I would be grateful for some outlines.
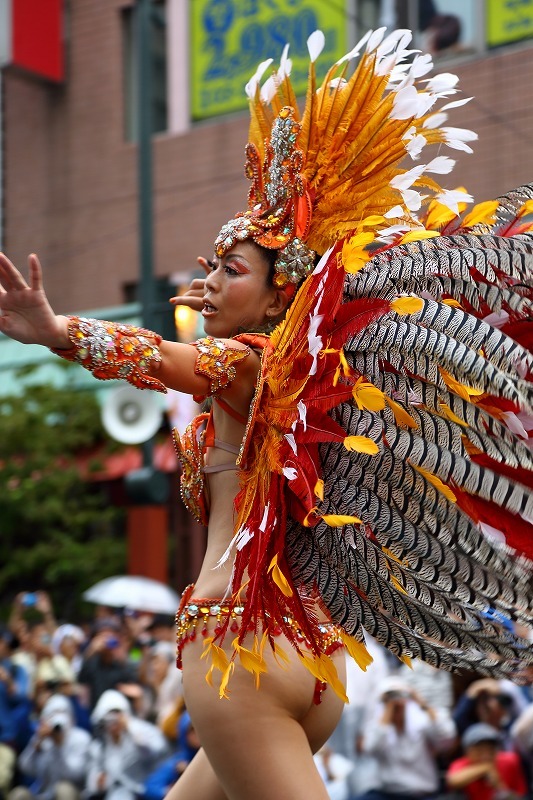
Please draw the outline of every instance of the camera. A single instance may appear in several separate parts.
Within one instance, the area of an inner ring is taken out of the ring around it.
[[[37,597],[35,593],[25,593],[22,598],[22,604],[27,607],[32,607],[36,605],[37,601]]]

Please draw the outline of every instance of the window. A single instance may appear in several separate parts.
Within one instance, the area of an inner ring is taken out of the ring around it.
[[[354,14],[358,37],[363,35],[369,28],[375,29],[382,26],[392,29],[397,28],[407,28],[414,31],[414,46],[432,54],[435,60],[457,56],[478,51],[484,47],[484,42],[481,38],[483,7],[477,0],[354,0]]]

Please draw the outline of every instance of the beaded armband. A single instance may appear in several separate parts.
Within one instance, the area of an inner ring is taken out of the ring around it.
[[[155,364],[162,362],[158,346],[162,339],[158,334],[139,327],[114,323],[106,321],[70,316],[68,326],[68,335],[73,347],[66,349],[51,349],[54,353],[69,361],[80,363],[84,367],[93,373],[94,377],[102,380],[113,379],[124,379],[139,389],[151,389],[162,392],[167,392],[163,383],[149,374]]]
[[[210,389],[207,396],[215,394],[231,385],[236,376],[235,364],[247,358],[251,350],[238,349],[229,346],[222,340],[207,336],[192,343],[198,352],[194,369],[197,374],[208,378],[210,382]],[[201,401],[205,397],[194,397],[196,401]]]

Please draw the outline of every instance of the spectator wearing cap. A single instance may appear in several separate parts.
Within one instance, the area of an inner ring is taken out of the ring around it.
[[[451,763],[447,773],[447,785],[451,790],[462,791],[467,800],[511,800],[527,796],[527,785],[518,753],[500,751],[501,737],[499,730],[485,723],[476,723],[466,730],[462,738],[462,745],[465,755]]]
[[[95,737],[91,743],[87,781],[87,794],[91,797],[97,796],[106,800],[134,800],[144,793],[144,782],[161,758],[166,755],[167,747],[164,737],[157,727],[132,715],[128,700],[121,692],[114,690],[107,690],[100,697],[91,716]]]
[[[31,800],[35,797],[39,800],[78,800],[85,781],[90,741],[90,733],[75,726],[68,697],[54,694],[45,704],[40,715],[38,728],[28,744],[19,757],[18,764],[21,773],[32,781],[29,786],[19,786],[12,789],[8,796],[8,800]]]
[[[84,660],[78,676],[78,681],[88,687],[90,709],[94,709],[99,699],[106,690],[115,688],[121,684],[127,684],[136,683],[137,676],[136,669],[127,659],[127,646],[119,624],[113,619],[100,619],[95,627],[95,633],[84,653]]]
[[[5,625],[0,625],[0,796],[4,795],[11,786],[14,772],[19,731],[24,718],[30,714],[30,702],[28,696],[29,681],[26,673],[23,668],[13,663],[11,656],[11,650],[14,643],[14,637]]]
[[[377,762],[377,771],[374,788],[357,798],[357,800],[410,800],[433,797],[439,789],[440,780],[435,754],[449,749],[455,740],[455,727],[449,715],[442,709],[435,709],[415,692],[400,678],[393,676],[382,681],[379,693],[380,700],[373,721],[367,725],[363,742],[364,751],[373,756]]]

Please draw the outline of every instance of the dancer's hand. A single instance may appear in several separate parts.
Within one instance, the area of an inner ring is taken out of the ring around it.
[[[188,290],[182,295],[171,298],[170,302],[175,305],[180,305],[187,306],[196,311],[200,312],[204,307],[203,299],[205,292],[205,278],[194,278],[191,283]],[[203,257],[198,257],[197,260],[199,264],[208,276],[211,270],[208,261]]]
[[[11,262],[4,254],[0,253],[0,331],[11,338],[26,344],[39,344],[49,347],[68,348],[70,344],[67,333],[67,321],[65,317],[55,315],[48,301],[42,285],[42,276],[41,267],[37,256],[33,254],[28,257],[30,280],[29,285]]]

